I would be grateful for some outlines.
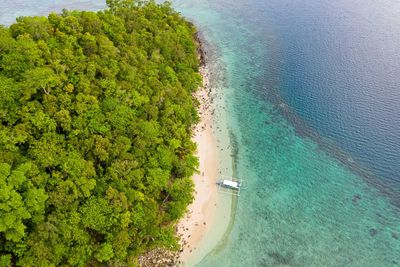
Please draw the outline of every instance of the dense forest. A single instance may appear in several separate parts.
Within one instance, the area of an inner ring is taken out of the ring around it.
[[[0,27],[0,266],[135,266],[139,255],[156,247],[179,248],[174,226],[192,200],[193,186],[191,176],[197,170],[198,160],[194,155],[195,145],[191,140],[193,126],[198,120],[196,101],[192,95],[201,83],[194,27],[186,21],[166,3],[159,5],[152,1],[109,0],[108,9],[98,12],[68,11],[43,17],[21,17],[10,27]]]

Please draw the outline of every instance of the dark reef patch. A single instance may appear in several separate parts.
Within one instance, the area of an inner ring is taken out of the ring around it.
[[[358,194],[357,194],[353,196],[352,201],[353,203],[357,203],[360,199],[361,201],[361,196]]]
[[[377,229],[373,228],[372,227],[369,231],[370,235],[373,237],[377,235],[378,231]]]
[[[270,252],[269,251],[268,256],[272,258],[276,264],[287,265],[289,265],[291,262],[293,258],[293,256],[292,254],[284,255],[278,252]]]

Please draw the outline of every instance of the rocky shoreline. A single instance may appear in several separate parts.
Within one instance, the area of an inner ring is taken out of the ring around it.
[[[144,254],[138,258],[139,265],[142,267],[171,267],[179,265],[181,263],[179,259],[180,255],[179,251],[172,251],[165,249],[161,248],[157,248]]]

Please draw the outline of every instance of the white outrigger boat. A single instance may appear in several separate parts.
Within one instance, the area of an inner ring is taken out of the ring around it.
[[[242,180],[241,180],[231,177],[222,176],[222,179],[217,180],[218,190],[220,192],[238,196],[240,195],[240,192],[242,188]]]

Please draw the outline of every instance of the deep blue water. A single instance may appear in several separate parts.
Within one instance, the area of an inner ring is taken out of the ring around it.
[[[381,181],[400,194],[400,15],[400,2],[392,0],[371,1],[319,0],[304,1],[298,0],[254,0],[241,1],[233,8],[235,13],[257,36],[253,44],[263,43],[265,50],[273,50],[272,54],[259,59],[263,61],[264,74],[257,80],[259,87],[263,84],[266,90],[255,89],[256,93],[267,100],[284,101],[290,109],[289,117],[294,120],[299,131],[308,134],[318,133],[331,148],[350,162],[354,161],[367,173],[378,176],[377,180]],[[278,100],[271,95],[271,89],[282,98]],[[303,129],[309,126],[312,131]]]
[[[379,176],[384,183],[389,184],[400,194],[400,43],[400,2],[391,0],[321,1],[274,0],[270,1],[256,1],[258,6],[264,7],[259,15],[269,17],[274,26],[276,35],[281,48],[281,61],[282,75],[279,90],[289,104],[307,123],[324,136],[331,138],[365,168],[367,168]]]
[[[226,104],[216,109],[216,113],[228,111],[229,127],[236,146],[235,175],[246,179],[248,190],[242,194],[237,204],[233,226],[218,246],[198,266],[400,266],[400,87],[400,2],[393,0],[302,0],[175,0],[174,5],[198,26],[207,42],[217,50],[212,56],[212,71],[223,73],[212,82],[225,94]],[[0,4],[0,23],[8,24],[18,15],[41,14],[64,8],[80,8],[97,9],[102,7],[103,1],[54,1],[2,0]]]
[[[230,119],[229,125],[238,152],[235,158],[236,175],[246,180],[248,188],[239,198],[232,228],[221,242],[198,266],[399,266],[400,262],[399,165],[400,117],[399,92],[396,86],[400,80],[400,49],[397,45],[400,29],[397,17],[400,12],[400,3],[391,0],[375,1],[335,1],[259,0],[235,1],[225,0],[213,1],[204,0],[195,2],[177,1],[179,9],[199,26],[208,41],[218,47],[217,60],[221,66],[212,69],[226,73],[222,85],[226,97],[226,106]]]
[[[265,62],[266,76],[274,75],[272,84],[270,76],[266,78],[266,86],[273,87],[284,99],[300,118],[324,137],[328,138],[345,151],[364,168],[371,171],[400,194],[400,30],[400,3],[393,0],[358,0],[354,1],[336,0],[305,1],[297,0],[253,0],[236,5],[236,14],[247,15],[248,23],[259,23],[254,30],[260,34],[260,38],[271,42],[280,47],[274,56],[273,64],[269,61]],[[62,8],[73,9],[90,9],[95,10],[104,7],[104,0],[77,0],[71,1],[55,0],[51,1],[1,0],[0,23],[9,25],[20,15],[45,14],[51,11],[59,12]],[[262,34],[273,35],[273,41],[269,40]]]

